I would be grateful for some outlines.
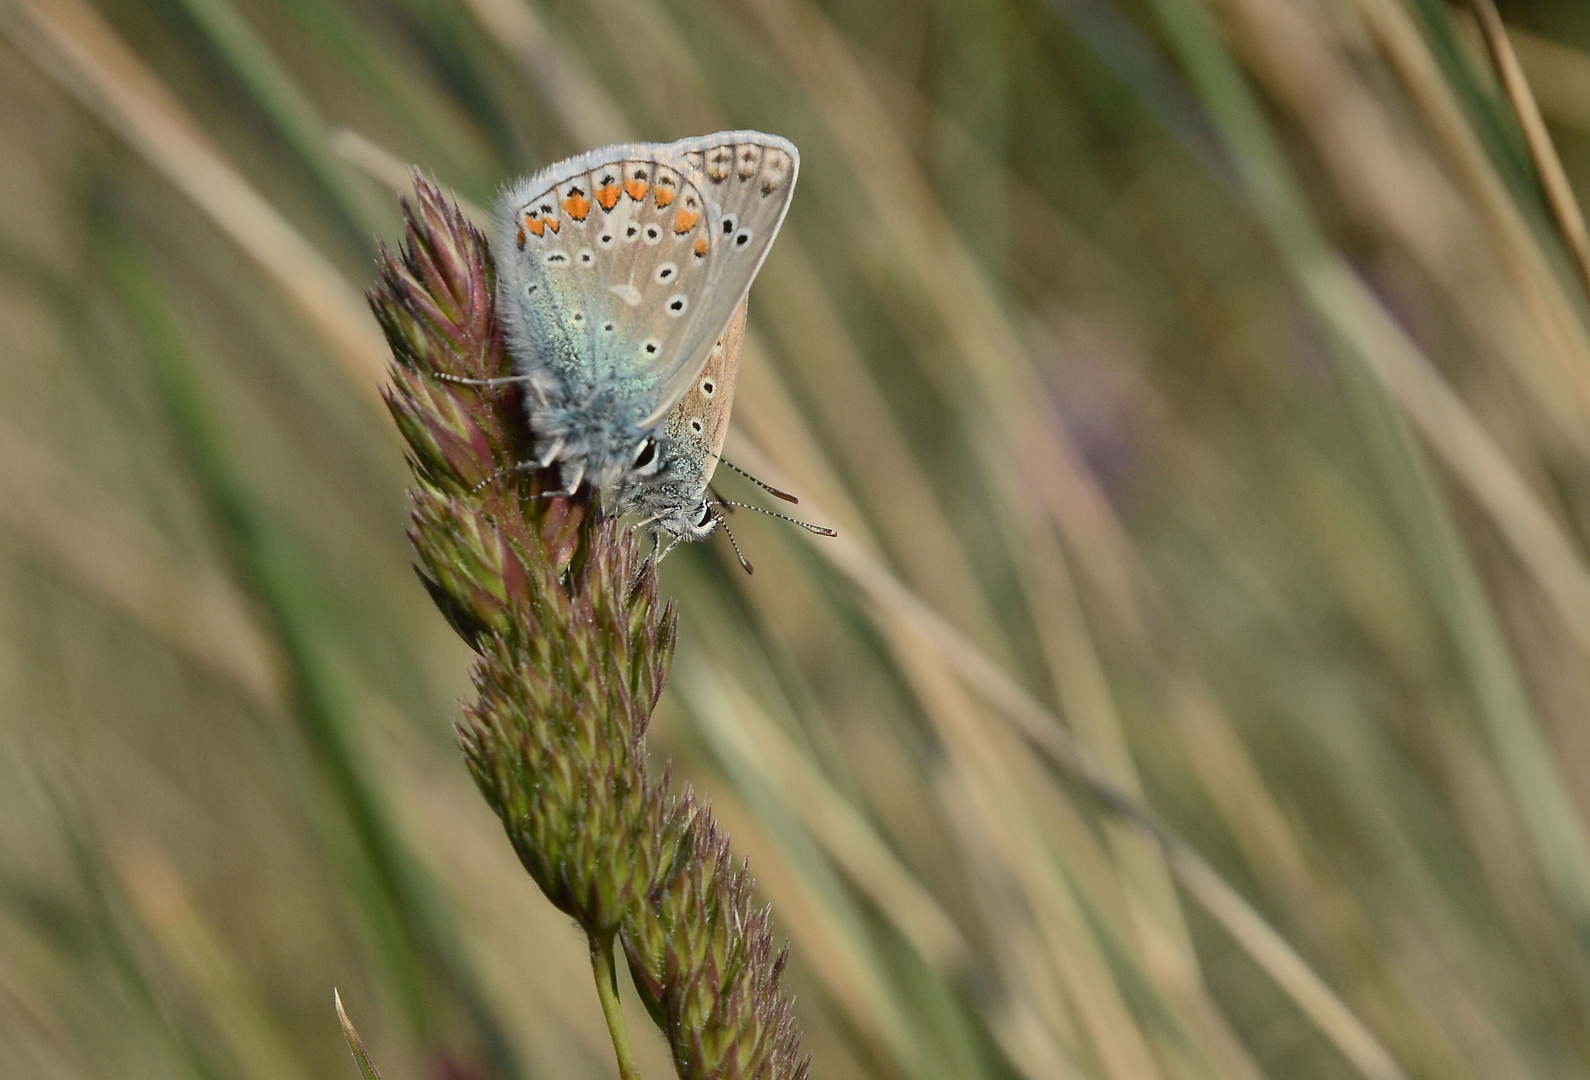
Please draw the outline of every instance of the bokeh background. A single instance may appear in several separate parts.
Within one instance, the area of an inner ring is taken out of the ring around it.
[[[791,215],[755,288],[729,458],[802,496],[800,514],[841,531],[832,542],[744,511],[731,522],[757,573],[746,577],[721,537],[670,556],[663,581],[681,608],[683,645],[651,738],[655,757],[708,796],[774,909],[816,1077],[939,1080],[1584,1077],[1590,1067],[1590,302],[1525,134],[1465,1],[1368,0],[0,0],[0,1076],[304,1080],[355,1076],[330,1004],[335,985],[388,1080],[577,1080],[615,1075],[581,937],[534,890],[468,778],[449,734],[469,660],[409,570],[402,456],[378,396],[385,354],[362,299],[412,163],[477,207],[507,178],[601,143],[755,126],[795,140],[803,167]],[[1511,0],[1500,15],[1570,181],[1590,186],[1590,11],[1578,0]],[[649,1080],[672,1070],[640,1013],[630,1019]]]

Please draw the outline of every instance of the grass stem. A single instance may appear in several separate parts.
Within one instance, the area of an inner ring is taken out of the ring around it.
[[[1524,73],[1509,39],[1507,30],[1493,0],[1470,0],[1476,21],[1499,79],[1523,133],[1542,193],[1571,256],[1581,285],[1590,297],[1590,238],[1583,215]]]
[[[640,1073],[630,1046],[618,991],[614,958],[614,935],[590,935],[590,948],[594,977],[603,1013],[615,1051],[621,1080],[640,1080]]]

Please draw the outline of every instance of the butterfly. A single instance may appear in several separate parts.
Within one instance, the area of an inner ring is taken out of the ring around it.
[[[585,481],[610,492],[617,512],[641,514],[652,531],[679,539],[703,539],[720,520],[707,491],[727,427],[744,327],[746,297],[788,210],[798,170],[799,152],[784,138],[753,131],[732,131],[665,144],[635,143],[601,148],[551,166],[508,187],[495,204],[499,306],[516,381],[523,385],[536,469],[558,465],[565,492],[572,493]]]

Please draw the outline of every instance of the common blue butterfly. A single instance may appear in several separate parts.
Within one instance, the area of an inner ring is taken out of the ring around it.
[[[798,170],[798,151],[786,139],[754,131],[733,131],[666,144],[622,144],[571,157],[509,187],[495,204],[499,308],[534,440],[534,467],[559,466],[564,489],[572,493],[584,481],[611,491],[616,511],[639,513],[653,530],[680,539],[703,539],[719,521],[706,492],[727,428],[749,289],[788,210]]]

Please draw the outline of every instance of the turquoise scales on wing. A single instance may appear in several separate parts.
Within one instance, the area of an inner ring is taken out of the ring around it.
[[[736,131],[666,144],[626,144],[603,148],[560,163],[508,188],[496,203],[499,305],[516,374],[526,385],[525,400],[538,463],[558,466],[566,490],[586,481],[609,490],[618,505],[645,512],[653,528],[679,538],[704,536],[705,495],[732,401],[733,375],[708,380],[714,389],[703,397],[703,372],[714,355],[731,366],[738,358],[738,326],[730,349],[718,347],[743,303],[789,206],[798,168],[798,152],[787,140],[758,132]]]

